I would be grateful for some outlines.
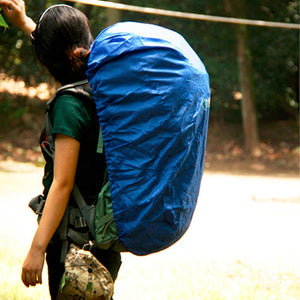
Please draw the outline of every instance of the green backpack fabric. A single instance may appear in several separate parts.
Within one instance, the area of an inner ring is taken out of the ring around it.
[[[110,182],[108,181],[102,188],[100,193],[99,193],[95,211],[95,240],[96,244],[102,249],[108,249],[112,247],[115,251],[120,251],[124,250],[124,248],[118,239],[118,235],[116,225],[114,219],[111,199],[110,186]]]

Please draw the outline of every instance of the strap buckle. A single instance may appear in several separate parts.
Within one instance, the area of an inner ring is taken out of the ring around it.
[[[90,251],[94,246],[95,245],[94,242],[90,241],[89,242],[83,245],[82,248],[83,250],[87,250]]]

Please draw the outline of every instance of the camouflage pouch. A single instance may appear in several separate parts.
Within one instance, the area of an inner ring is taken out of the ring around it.
[[[71,243],[70,249],[65,259],[65,271],[61,279],[59,290],[65,299],[86,299],[84,300],[97,299],[110,300],[113,294],[114,288],[113,280],[109,272],[94,256],[91,252],[79,248],[75,245]]]

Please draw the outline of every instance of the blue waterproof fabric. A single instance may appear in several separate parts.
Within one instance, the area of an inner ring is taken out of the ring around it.
[[[115,24],[101,32],[92,45],[87,74],[89,82],[94,92],[99,120],[101,126],[109,174],[114,215],[120,240],[129,251],[138,255],[144,255],[164,249],[178,240],[188,228],[196,205],[203,170],[210,100],[209,78],[203,63],[182,36],[173,31],[154,25],[131,22],[124,22]]]

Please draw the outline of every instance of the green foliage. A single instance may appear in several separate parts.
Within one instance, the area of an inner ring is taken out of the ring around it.
[[[8,127],[19,122],[21,118],[26,111],[26,107],[20,106],[17,102],[13,101],[12,100],[10,95],[8,94],[3,93],[0,98],[0,133],[2,132],[4,133]]]
[[[8,26],[1,14],[0,15],[0,27],[8,28]],[[2,9],[0,6],[0,13]]]
[[[41,72],[41,68],[37,65],[34,58],[32,54],[31,45],[30,39],[22,32],[14,26],[10,26],[8,31],[7,29],[4,34],[0,34],[0,71],[12,76],[21,77],[28,83],[34,81],[39,82],[44,80],[48,80],[48,75],[45,76],[45,72]],[[36,20],[38,15],[40,11],[44,9],[41,4],[47,1],[41,1],[33,0],[31,1],[26,1],[27,14],[35,20]]]
[[[260,118],[275,120],[280,119],[296,118],[298,114],[299,102],[299,31],[294,30],[267,28],[262,29],[249,27],[250,46],[252,50],[254,75],[255,93],[258,113]],[[267,6],[261,6],[257,13],[259,18],[273,21],[290,22],[299,23],[299,2],[295,1],[266,1]]]

